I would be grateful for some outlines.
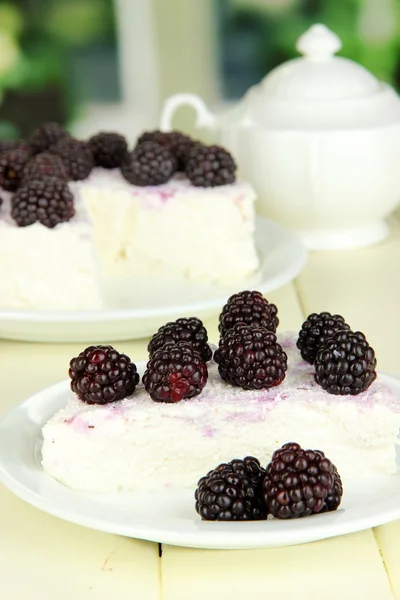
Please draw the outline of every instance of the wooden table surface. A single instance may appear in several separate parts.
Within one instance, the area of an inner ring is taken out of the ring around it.
[[[101,533],[68,523],[41,512],[13,496],[5,487],[0,485],[0,598],[7,600],[113,600],[117,598],[137,600],[186,600],[243,599],[253,594],[264,599],[275,593],[279,600],[298,598],[333,600],[379,600],[400,599],[400,522],[354,534],[294,547],[243,551],[212,551],[163,546],[161,558],[157,544]],[[342,314],[353,327],[365,332],[377,355],[380,370],[400,376],[400,320],[398,312],[400,304],[400,213],[390,219],[391,233],[387,240],[371,248],[345,251],[311,253],[306,267],[296,281],[266,296],[279,307],[280,330],[298,330],[308,313],[325,310]],[[69,358],[82,349],[82,344],[41,344],[0,341],[0,372],[1,380],[0,415],[33,393],[64,378]],[[147,340],[114,343],[117,348],[126,352],[135,360],[145,360]],[[217,322],[215,317],[205,323],[212,341],[217,339]]]

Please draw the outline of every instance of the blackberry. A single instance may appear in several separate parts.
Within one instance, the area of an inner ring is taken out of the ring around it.
[[[284,380],[287,367],[287,355],[278,343],[275,334],[262,327],[253,327],[238,322],[220,341],[219,346],[214,355],[214,359],[217,364],[220,375],[223,379],[232,385],[241,387],[247,390],[255,390],[277,386]]]
[[[193,348],[189,343],[179,342],[173,345],[168,345],[155,351],[148,362],[142,380],[146,390],[154,401],[172,403],[199,395],[206,384],[208,376],[207,368],[198,351]]]
[[[139,377],[136,366],[127,355],[120,353],[109,345],[89,346],[77,356],[70,361],[69,375],[71,379],[70,386],[72,391],[77,394],[80,399],[89,404],[105,404],[123,399],[133,394],[139,381]]]
[[[11,201],[11,215],[16,222],[21,227],[29,226],[37,221],[49,228],[53,228],[58,224],[69,220],[75,215],[73,197],[66,182],[56,178],[44,178],[40,180],[29,180],[16,192]]]
[[[139,138],[137,143],[140,144],[147,141],[154,142],[168,149],[173,154],[177,161],[177,171],[184,171],[186,166],[188,154],[190,149],[194,143],[192,139],[181,132],[178,131],[164,132],[157,130],[156,131],[144,132]]]
[[[207,332],[201,320],[195,317],[189,318],[180,318],[173,322],[169,322],[158,330],[152,337],[148,345],[148,351],[151,358],[155,351],[167,344],[174,344],[180,341],[184,341],[190,343],[200,354],[204,362],[208,362],[212,356],[212,352],[208,344],[208,337]]]
[[[20,142],[15,141],[11,140],[0,140],[0,153],[15,149],[19,144],[20,146]]]
[[[31,149],[25,144],[19,144],[14,148],[0,154],[0,187],[8,191],[15,192],[19,187],[21,183],[22,174],[25,167],[32,156]]]
[[[221,147],[216,145],[208,146],[198,143],[192,145],[187,158],[187,162],[185,172],[192,184],[199,187],[212,187],[225,185],[234,183],[235,179],[236,165],[234,160],[228,151]]]
[[[337,331],[350,329],[349,325],[346,324],[344,318],[339,315],[332,315],[328,312],[322,312],[318,314],[314,313],[309,315],[302,325],[297,342],[297,347],[300,351],[302,358],[310,364],[314,364],[315,359],[319,348],[323,346],[329,337],[330,337]]]
[[[108,169],[119,168],[126,160],[128,152],[128,147],[125,137],[117,133],[111,132],[99,132],[99,133],[91,137],[88,142],[93,155],[95,165]]]
[[[259,461],[253,457],[247,457],[242,460],[237,459],[220,465],[199,480],[197,488],[195,492],[196,510],[203,520],[239,521],[248,520],[261,520],[267,518],[267,511],[261,495],[261,487],[265,471],[260,465]]]
[[[279,322],[277,315],[277,307],[265,299],[259,291],[243,291],[231,296],[223,308],[219,318],[219,331],[222,337],[226,334],[229,329],[233,327],[236,323],[241,322],[252,326],[263,327],[275,333]]]
[[[62,160],[59,156],[51,154],[47,152],[37,154],[31,158],[24,168],[22,174],[22,182],[33,179],[40,179],[44,177],[55,177],[62,180],[67,181],[68,177],[66,168]]]
[[[133,152],[129,154],[127,160],[121,167],[121,172],[127,181],[136,186],[153,186],[160,185],[167,182],[176,170],[177,165],[176,160],[170,151],[166,148],[154,142],[147,141],[138,145]]]
[[[47,151],[52,146],[62,140],[70,137],[67,131],[59,124],[55,122],[45,122],[34,130],[29,139],[29,143],[34,153],[39,153]]]
[[[275,451],[270,462],[266,468],[266,473],[262,485],[262,494],[268,513],[279,519],[287,519],[303,517],[315,514],[336,510],[340,504],[343,491],[341,479],[337,469],[321,450],[303,450],[298,443],[286,443],[279,450]]]
[[[314,365],[315,371],[315,380],[323,389],[332,394],[347,394],[356,395],[366,390],[377,377],[376,368],[377,363],[374,350],[369,344],[362,332],[353,332],[349,330],[335,332],[326,342],[325,345],[318,350]]]
[[[69,137],[61,140],[50,148],[51,153],[59,156],[62,160],[66,168],[69,179],[74,181],[86,179],[91,172],[94,166],[94,161],[92,152],[88,144],[73,138]]]

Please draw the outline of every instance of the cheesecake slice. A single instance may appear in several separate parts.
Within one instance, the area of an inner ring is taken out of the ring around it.
[[[72,394],[65,407],[52,417],[43,428],[42,465],[47,473],[72,489],[90,492],[113,492],[121,490],[175,488],[195,488],[198,479],[220,463],[250,455],[258,457],[263,465],[269,461],[273,452],[287,442],[297,442],[303,447],[323,450],[336,466],[342,478],[366,478],[377,475],[396,474],[396,442],[400,424],[400,397],[378,378],[366,391],[356,396],[333,396],[314,383],[313,367],[301,359],[293,334],[282,334],[277,336],[288,356],[288,370],[281,386],[266,390],[248,391],[231,386],[220,379],[216,363],[210,362],[208,383],[199,396],[172,404],[154,403],[140,384],[133,396],[108,405],[88,405]]]
[[[255,219],[254,209],[255,195],[250,184],[238,181],[232,184],[211,188],[194,187],[182,174],[175,175],[167,183],[157,186],[134,186],[124,179],[119,169],[96,168],[86,180],[68,183],[74,197],[75,215],[69,222],[61,223],[51,230],[38,222],[25,227],[18,227],[12,218],[9,193],[0,192],[4,201],[0,207],[0,278],[3,283],[0,299],[0,307],[14,309],[65,310],[96,309],[106,307],[111,285],[129,291],[130,281],[133,295],[140,285],[140,278],[144,278],[146,286],[151,281],[160,287],[185,282],[208,285],[241,282],[255,273],[260,263],[254,241]]]

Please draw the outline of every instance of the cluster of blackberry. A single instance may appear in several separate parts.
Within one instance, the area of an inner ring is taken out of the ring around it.
[[[178,319],[163,326],[154,334],[148,345],[149,359],[142,381],[146,390],[154,401],[172,403],[199,395],[205,386],[208,378],[207,362],[212,358],[212,352],[208,344],[207,332],[201,320],[193,317]],[[69,373],[71,380],[71,388],[81,400],[90,403],[104,404],[125,398],[133,393],[139,380],[136,367],[125,354],[120,354],[110,346],[91,346],[71,360]]]
[[[364,334],[358,331],[353,332],[341,315],[332,315],[328,312],[311,313],[303,324],[298,336],[297,345],[303,359],[313,365],[315,373],[314,377],[316,382],[330,394],[356,395],[366,390],[376,378],[376,359],[374,350],[369,344]]]
[[[159,185],[167,182],[175,172],[183,172],[194,186],[201,187],[214,187],[233,183],[235,179],[236,165],[230,153],[225,149],[216,145],[205,145],[177,131],[163,132],[157,131],[146,132],[139,137],[137,144],[133,151],[129,154],[125,163],[121,169],[123,176],[132,184],[141,186],[150,185]]]
[[[286,443],[273,454],[270,462],[265,469],[261,466],[259,460],[253,457],[247,457],[242,460],[236,459],[228,463],[223,463],[200,479],[195,494],[196,510],[203,520],[240,521],[265,519],[270,515],[279,519],[292,519],[336,510],[340,504],[343,492],[341,478],[334,464],[319,450],[302,449],[298,443]]]
[[[340,476],[335,466],[321,450],[304,449],[298,444],[291,441],[274,452],[268,465],[264,469],[257,458],[251,456],[221,464],[199,480],[195,494],[196,510],[203,520],[260,520],[272,516],[279,519],[292,519],[336,510],[341,502],[343,488]],[[220,342],[214,356],[221,377],[232,385],[254,390],[278,385],[283,381],[287,368],[287,356],[277,340],[275,333],[279,322],[275,305],[268,302],[260,292],[246,290],[230,297],[221,312],[219,320]],[[331,394],[356,394],[366,389],[376,377],[376,361],[374,352],[361,332],[353,332],[341,316],[325,312],[311,314],[302,325],[297,344],[303,358],[315,367],[315,381]],[[208,376],[207,363],[212,357],[206,330],[200,318],[179,318],[163,326],[153,335],[148,345],[149,359],[142,381],[146,390],[154,401],[172,403],[199,395],[206,385]],[[85,402],[103,404],[125,398],[134,392],[139,380],[136,367],[126,355],[118,353],[112,346],[91,346],[70,362],[71,389]]]
[[[141,135],[133,151],[129,152],[127,141],[122,135],[112,132],[100,132],[86,141],[76,140],[58,123],[48,122],[37,127],[26,142],[0,141],[0,187],[16,194],[12,199],[12,215],[18,225],[24,227],[38,221],[48,227],[53,227],[62,222],[71,219],[74,214],[73,204],[65,208],[65,198],[70,195],[67,182],[86,179],[95,166],[110,169],[119,168],[125,179],[135,185],[142,186],[159,185],[168,181],[176,171],[184,172],[193,185],[204,187],[218,186],[234,182],[236,166],[229,152],[218,146],[206,146],[177,131],[170,132],[150,131]]]

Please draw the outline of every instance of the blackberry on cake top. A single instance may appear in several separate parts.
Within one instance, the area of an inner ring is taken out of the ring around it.
[[[148,345],[149,356],[151,357],[156,350],[169,344],[174,344],[180,341],[189,342],[194,348],[199,351],[204,362],[208,362],[212,357],[212,352],[208,342],[208,334],[201,320],[195,317],[188,318],[180,318],[175,321],[166,324],[160,327],[156,333],[152,337]]]
[[[203,520],[238,521],[261,520],[267,518],[267,510],[261,494],[261,487],[265,472],[256,458],[248,456],[242,460],[236,459],[228,463],[223,463],[200,479],[195,494],[196,510]]]
[[[340,504],[343,492],[341,478],[335,466],[321,450],[304,450],[298,443],[286,443],[280,449],[275,451],[270,462],[266,468],[266,473],[262,485],[262,492],[267,512],[279,519],[292,519],[336,510]]]
[[[207,146],[200,143],[194,143],[190,149],[188,154],[185,172],[192,185],[200,187],[213,187],[231,184],[235,182],[236,164],[231,154],[223,147],[216,145]]]
[[[22,174],[22,182],[33,179],[40,179],[44,177],[54,177],[66,181],[68,180],[68,175],[67,170],[62,160],[59,156],[46,152],[45,152],[34,155],[28,162],[24,168]]]
[[[11,216],[21,228],[31,225],[37,221],[49,228],[53,228],[60,223],[68,221],[75,215],[73,197],[65,181],[52,177],[45,177],[39,180],[34,179],[26,181],[13,196],[11,200]]]
[[[95,165],[103,168],[110,169],[119,168],[126,161],[128,152],[128,146],[125,137],[120,134],[113,132],[104,132],[102,131],[91,137],[88,142],[93,155]]]
[[[16,148],[21,142],[13,140],[0,140],[0,154],[2,153]]]
[[[136,366],[127,355],[120,353],[109,345],[98,345],[88,347],[76,357],[71,359],[69,368],[70,384],[71,389],[80,399],[89,404],[105,404],[123,399],[133,394],[139,381],[139,377]]]
[[[145,131],[138,139],[137,145],[149,141],[157,143],[162,146],[167,148],[177,160],[177,171],[184,171],[186,166],[189,151],[193,144],[193,140],[188,136],[179,131],[162,132],[158,130],[153,131]]]
[[[318,351],[314,362],[315,380],[323,389],[332,394],[341,395],[356,395],[368,389],[377,377],[376,368],[377,363],[374,350],[369,344],[364,334],[358,331],[342,330],[334,333]]]
[[[1,153],[0,154],[0,187],[7,191],[15,192],[19,187],[21,183],[23,171],[32,156],[31,148],[27,145],[22,143],[16,146],[16,147]]]
[[[164,147],[157,143],[150,141],[145,141],[138,145],[133,152],[129,154],[125,162],[121,167],[121,172],[127,181],[136,186],[156,186],[167,182],[176,170],[177,166],[177,162],[175,158],[168,148]]]
[[[249,326],[242,323],[238,323],[229,330],[224,337],[220,339],[219,346],[214,355],[214,359],[218,366],[218,370],[222,379],[234,386],[238,386],[248,390],[257,390],[277,386],[284,380],[287,368],[287,355],[277,341],[275,334],[262,327]]]
[[[142,380],[146,390],[154,401],[159,402],[172,403],[193,397],[201,393],[207,382],[208,376],[207,367],[200,354],[190,343],[180,341],[175,344],[163,346],[154,352],[147,364]]]
[[[275,333],[279,322],[277,315],[278,311],[276,305],[267,301],[260,292],[256,291],[245,291],[232,295],[224,306],[219,318],[219,332],[222,337],[237,323],[241,322],[252,326],[263,327]]]
[[[46,122],[43,123],[33,131],[28,141],[28,142],[34,153],[39,153],[47,151],[52,146],[61,140],[70,137],[68,132],[59,124],[55,122]]]
[[[93,155],[88,143],[70,137],[62,139],[54,145],[51,146],[49,150],[51,153],[59,156],[65,165],[69,179],[74,181],[86,179],[90,174],[94,166],[94,162]]]
[[[309,315],[302,325],[297,342],[297,347],[300,351],[302,358],[310,364],[314,364],[317,352],[334,333],[341,330],[349,330],[350,328],[341,315],[336,314],[332,315],[328,312],[322,312],[320,313],[313,313]]]

